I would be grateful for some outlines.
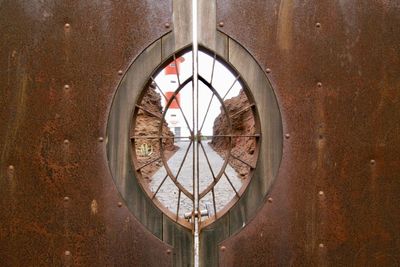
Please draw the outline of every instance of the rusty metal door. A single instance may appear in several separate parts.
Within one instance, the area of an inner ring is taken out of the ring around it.
[[[399,230],[400,226],[399,198],[400,194],[400,75],[400,1],[297,1],[293,0],[269,1],[237,1],[217,0],[217,20],[220,30],[243,45],[252,54],[271,80],[278,98],[284,126],[284,146],[282,162],[270,194],[272,203],[266,203],[256,217],[238,234],[220,244],[222,250],[219,260],[221,266],[400,266]]]
[[[400,1],[306,1],[284,0],[262,1],[199,0],[199,43],[220,55],[241,73],[255,73],[254,68],[245,68],[255,63],[262,72],[257,74],[260,80],[246,80],[256,92],[270,92],[271,98],[258,108],[279,105],[279,112],[270,118],[278,129],[275,137],[262,155],[276,155],[268,169],[280,168],[263,182],[258,196],[232,207],[232,216],[226,216],[203,228],[200,238],[200,263],[205,266],[400,266],[400,261],[400,159]],[[129,191],[115,176],[108,162],[115,155],[109,150],[110,140],[119,141],[110,132],[109,118],[117,91],[124,83],[125,72],[147,53],[160,62],[191,42],[191,28],[176,21],[190,21],[191,1],[53,1],[39,2],[0,0],[0,120],[0,266],[185,266],[193,264],[191,232],[178,227],[148,202],[142,191]],[[154,65],[140,65],[145,69],[153,70]],[[279,148],[281,144],[283,149],[280,162]],[[251,201],[258,203],[254,209]]]
[[[110,106],[122,73],[141,52],[156,39],[171,30],[166,23],[172,23],[172,2],[167,1],[13,1],[0,1],[0,72],[0,118],[1,122],[0,131],[0,266],[159,266],[160,262],[166,266],[172,266],[172,247],[152,235],[132,214],[124,204],[111,177],[106,156],[106,129]]]

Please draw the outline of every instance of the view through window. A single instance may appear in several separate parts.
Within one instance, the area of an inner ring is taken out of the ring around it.
[[[174,55],[150,77],[149,82],[137,102],[132,122],[131,135],[134,165],[143,189],[159,208],[176,221],[191,221],[196,213],[203,221],[216,219],[221,216],[240,198],[249,182],[257,161],[260,135],[257,111],[253,99],[240,76],[216,55],[208,51],[198,51],[198,88],[195,92],[193,84],[192,50],[185,53]],[[195,199],[198,199],[198,212],[193,209]],[[197,185],[198,198],[193,197]]]

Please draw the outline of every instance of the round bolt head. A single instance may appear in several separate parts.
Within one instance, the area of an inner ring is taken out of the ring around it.
[[[221,246],[220,249],[223,253],[226,249],[226,247],[225,246]]]
[[[118,72],[118,75],[122,75],[123,73],[122,69],[121,71],[120,69]]]
[[[371,159],[370,162],[371,165],[374,165],[376,163],[374,159]]]
[[[219,25],[218,23],[219,27],[224,27],[224,22],[220,21],[222,22],[219,22]]]
[[[321,27],[321,23],[317,22],[316,25],[317,28],[320,28]]]
[[[67,139],[65,139],[64,142],[64,144],[69,144],[69,140]]]
[[[319,246],[319,248],[324,248],[325,247],[323,243],[320,243]]]
[[[318,82],[317,85],[318,87],[322,87],[322,83],[320,82]]]
[[[65,256],[70,256],[71,254],[71,252],[67,250],[67,251],[64,252]]]
[[[64,197],[64,201],[67,202],[69,201],[69,197]]]
[[[324,194],[324,192],[323,191],[319,191],[318,195],[319,193],[319,196],[323,196]]]
[[[104,140],[104,138],[103,137],[99,137],[98,140],[99,142],[103,142]]]
[[[170,28],[170,23],[165,23],[164,27],[165,25],[165,28],[168,28],[166,29]]]
[[[118,204],[118,207],[122,207],[122,202],[118,202],[117,206]]]
[[[285,134],[285,138],[288,139],[290,138],[290,134],[286,133],[288,134]]]
[[[169,249],[165,252],[169,255],[169,253],[170,255],[172,251]]]
[[[63,26],[67,29],[71,28],[70,27],[70,24],[68,23],[67,23]]]
[[[269,68],[267,68],[266,71],[266,73],[271,73],[271,69]]]
[[[9,167],[9,170],[14,170],[14,166],[13,165],[9,165],[8,169]]]
[[[271,197],[269,197],[268,200],[268,202],[272,203],[273,202],[273,198]]]
[[[70,89],[70,87],[67,83],[65,86],[64,84],[64,89],[66,90]]]

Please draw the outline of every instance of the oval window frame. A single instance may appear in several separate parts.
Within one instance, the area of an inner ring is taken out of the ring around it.
[[[253,96],[251,90],[239,72],[235,69],[233,65],[228,62],[220,55],[204,46],[200,45],[199,44],[198,51],[206,54],[211,57],[213,57],[231,73],[242,86],[242,88],[250,104],[255,125],[255,131],[257,135],[256,139],[255,152],[254,150],[256,164],[251,168],[248,177],[244,181],[237,193],[238,197],[233,198],[220,210],[210,218],[200,221],[200,229],[212,224],[222,217],[239,201],[241,197],[246,191],[253,177],[254,172],[257,168],[258,159],[260,151],[260,146],[262,146],[262,137],[260,117],[258,112],[257,105]],[[131,149],[131,154],[133,169],[138,177],[140,187],[144,191],[146,196],[152,201],[157,208],[172,220],[193,231],[193,223],[190,223],[183,218],[178,216],[166,207],[156,198],[154,196],[148,185],[144,184],[144,180],[140,171],[135,149]],[[156,67],[147,79],[147,81],[138,96],[136,101],[135,107],[132,112],[131,121],[129,129],[134,129],[138,112],[139,112],[138,104],[140,104],[147,90],[155,79],[155,77],[178,58],[187,53],[192,51],[192,46],[188,46],[168,56],[161,64]],[[213,86],[205,83],[209,83],[205,78],[198,74],[200,82],[209,87],[216,90]],[[171,172],[163,156],[161,156],[164,166],[167,170],[167,173]],[[212,189],[208,185],[205,191],[208,191],[203,195],[204,192],[200,192],[202,198]],[[225,169],[230,159],[224,159],[224,167]],[[193,73],[186,81],[191,79],[193,83]],[[178,88],[174,91],[179,91],[179,85]],[[222,172],[218,174],[222,177]],[[165,113],[163,113],[163,118],[164,120]],[[231,146],[229,150],[233,150]],[[179,188],[179,184],[175,186]],[[171,98],[170,102],[174,100]],[[181,81],[183,86],[183,81]]]
[[[139,185],[132,169],[132,160],[129,152],[131,143],[129,139],[129,128],[133,110],[129,110],[137,101],[137,97],[144,87],[148,77],[161,63],[167,54],[172,54],[173,40],[168,34],[153,43],[140,54],[130,65],[118,85],[110,109],[109,118],[107,124],[107,134],[105,139],[107,146],[107,157],[112,178],[124,202],[136,218],[154,235],[169,244],[185,243],[187,246],[191,246],[191,232],[186,228],[172,221],[168,218],[150,202]],[[217,239],[221,241],[243,228],[256,214],[266,201],[268,193],[277,175],[282,157],[283,147],[283,126],[277,98],[268,77],[252,55],[238,43],[220,31],[217,40],[217,53],[223,58],[223,62],[228,62],[242,75],[257,104],[263,136],[256,169],[243,197],[224,215],[218,220],[210,224],[203,224],[202,243],[215,242],[215,238],[208,236],[214,231],[228,227],[227,231]],[[121,114],[130,114],[125,120],[121,120]],[[181,233],[180,237],[166,233]],[[254,175],[258,175],[261,179],[253,179]],[[260,182],[254,184],[255,180]]]

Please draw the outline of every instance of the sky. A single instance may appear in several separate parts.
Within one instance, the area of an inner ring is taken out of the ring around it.
[[[199,80],[199,97],[198,102],[199,116],[198,123],[196,119],[196,107],[195,110],[195,123],[200,127],[204,121],[204,125],[201,134],[204,135],[212,135],[213,131],[214,120],[220,113],[221,104],[216,97],[214,97],[207,116],[205,120],[204,119],[206,111],[212,96],[212,93],[210,89]],[[215,62],[212,84],[222,98],[228,91],[234,82],[236,83],[229,92],[225,99],[228,99],[238,95],[242,86],[239,81],[235,81],[236,78],[226,67],[217,61]],[[180,103],[187,120],[192,128],[192,120],[193,116],[192,103],[192,84],[188,83],[180,92]],[[213,57],[208,55],[203,52],[199,51],[198,60],[198,73],[210,83],[214,59]],[[162,71],[155,77],[155,81],[164,92],[169,91],[173,91],[178,88],[178,84],[176,75],[165,75],[164,71]],[[192,75],[192,50],[182,56],[185,60],[180,66],[179,80],[182,83]],[[189,135],[189,131],[182,129],[182,136]],[[163,108],[165,108],[165,102],[162,101]],[[197,103],[196,93],[194,102]],[[185,125],[184,121],[180,122]]]

